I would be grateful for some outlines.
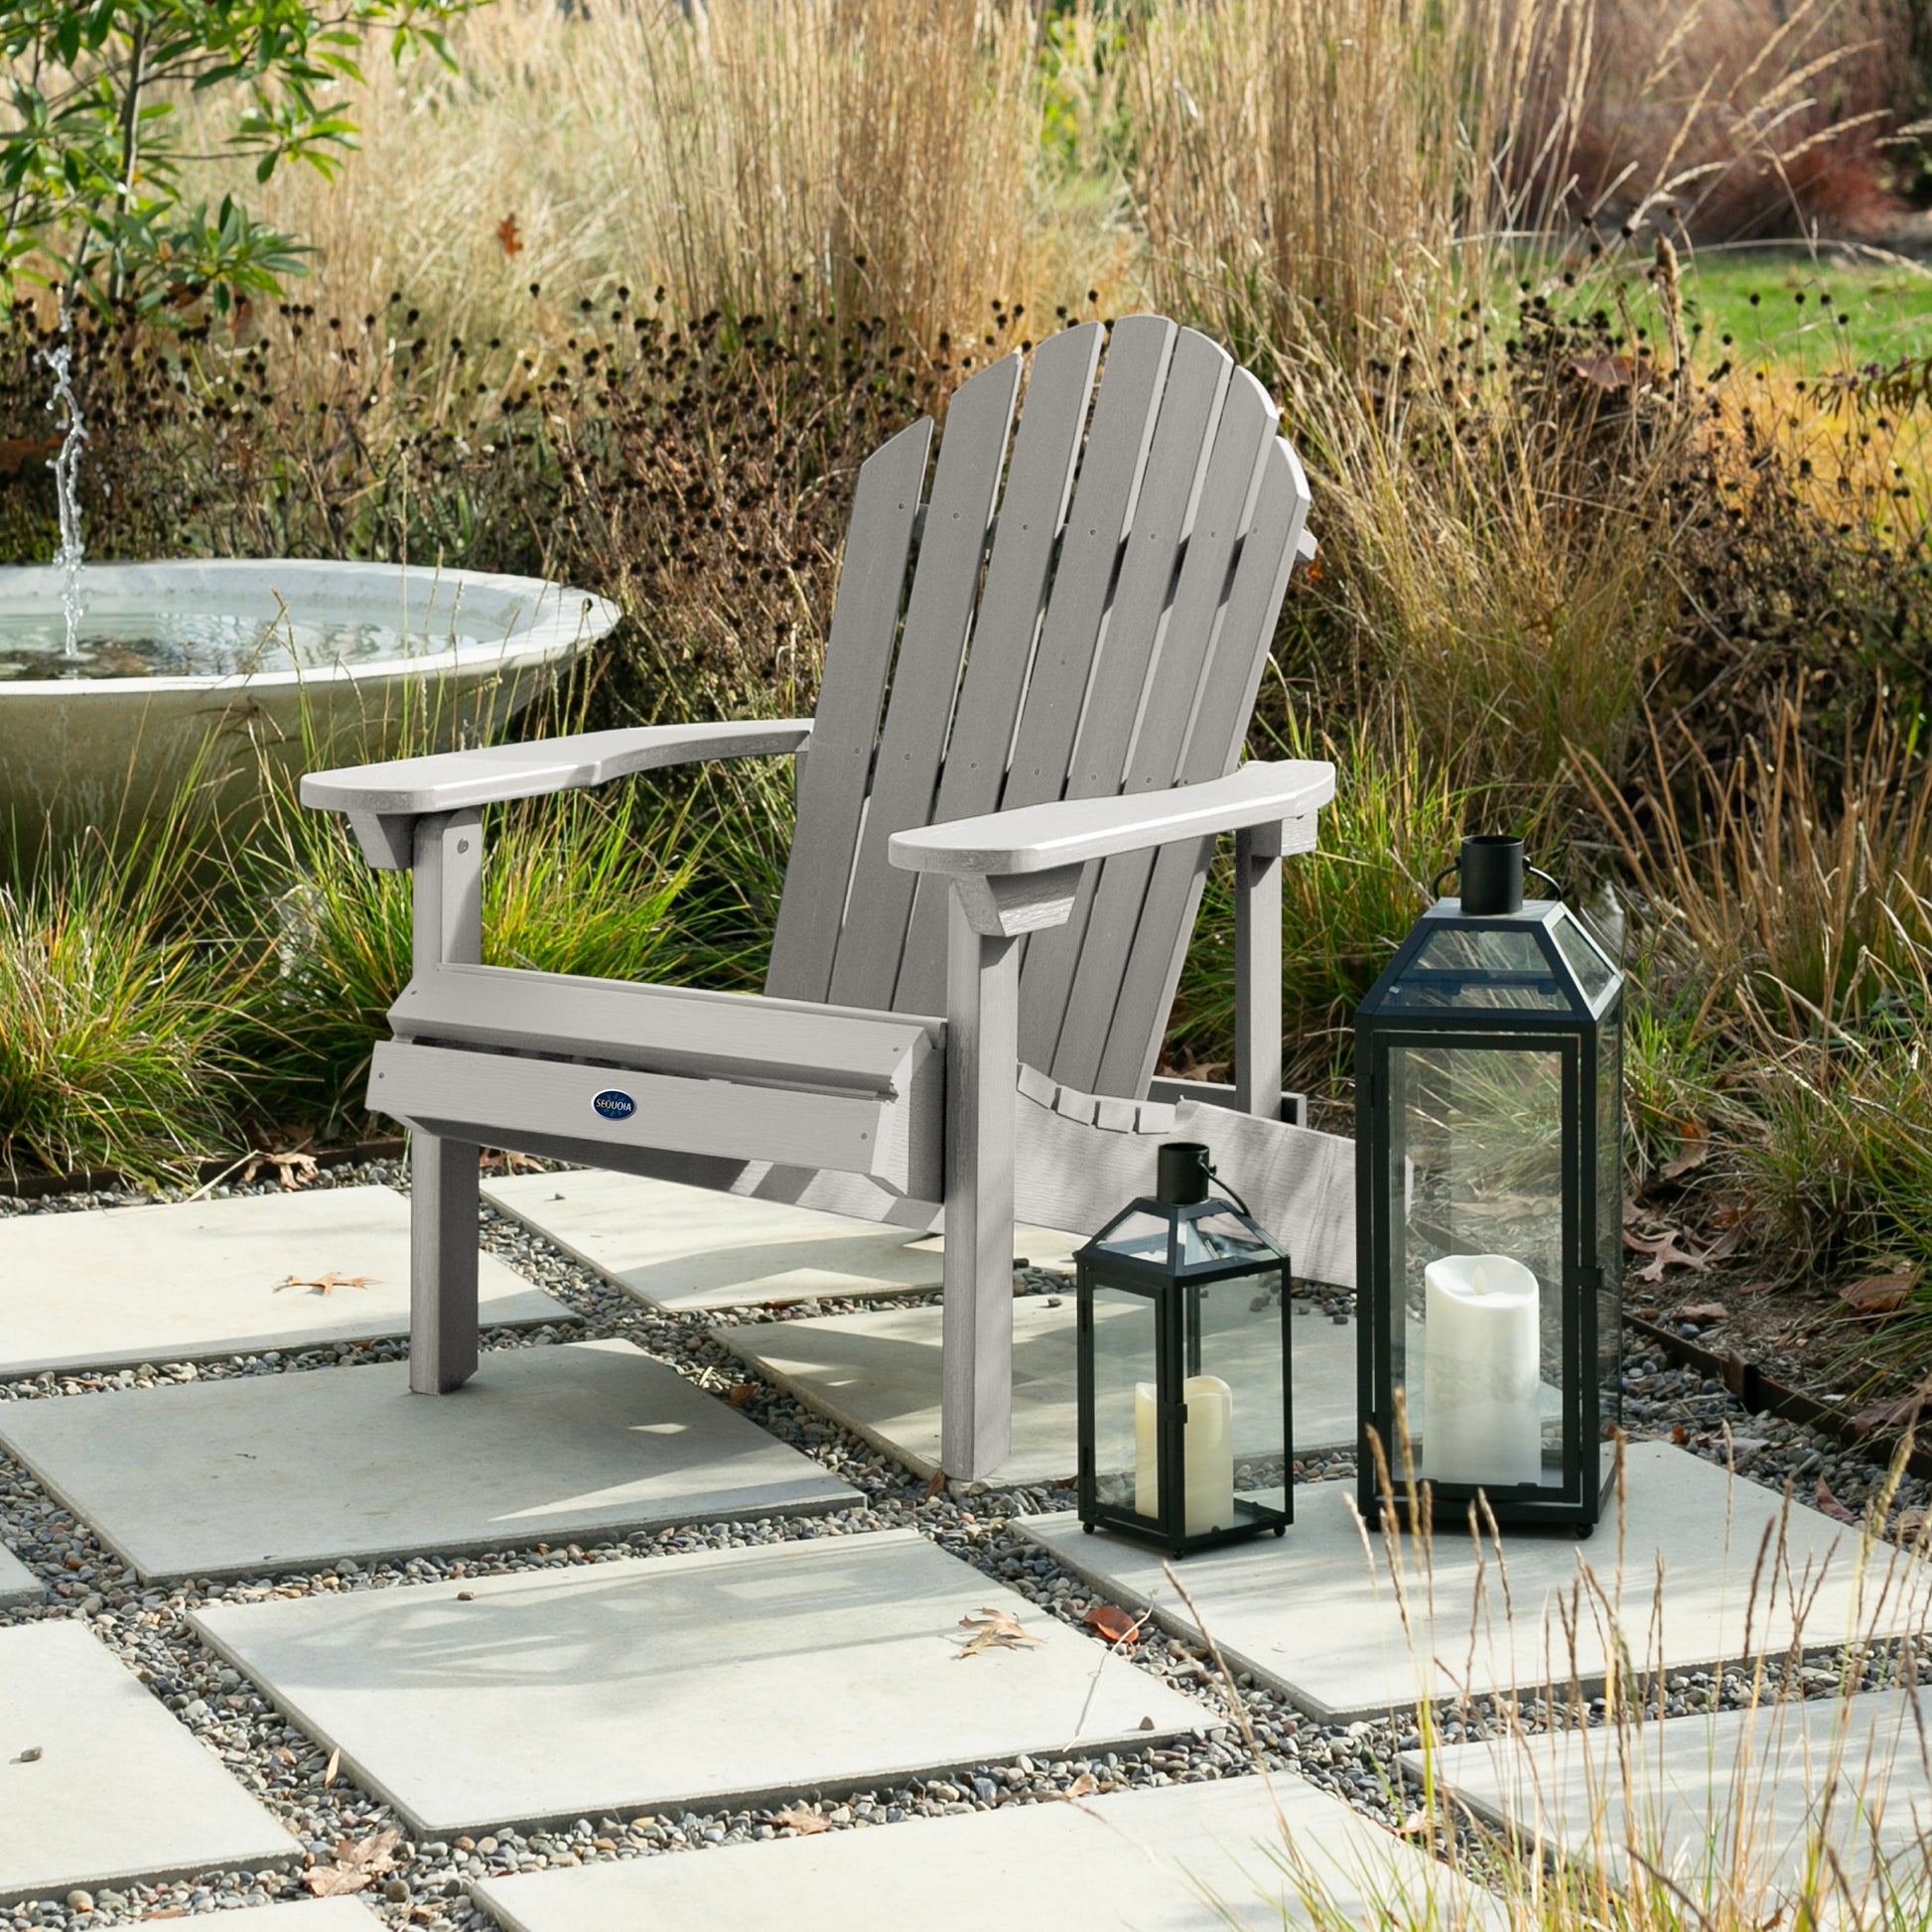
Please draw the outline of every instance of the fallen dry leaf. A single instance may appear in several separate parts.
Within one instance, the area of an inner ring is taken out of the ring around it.
[[[516,216],[513,212],[508,214],[496,225],[496,236],[506,256],[512,257],[524,249]]]
[[[1648,1283],[1657,1283],[1667,1268],[1676,1266],[1701,1271],[1736,1245],[1736,1235],[1727,1235],[1701,1253],[1685,1249],[1677,1245],[1683,1230],[1668,1230],[1657,1236],[1642,1236],[1625,1227],[1622,1240],[1628,1249],[1648,1256],[1649,1260],[1636,1274],[1635,1279]]]
[[[1413,1810],[1397,1829],[1399,1836],[1426,1836],[1432,1828],[1428,1815],[1420,1810]]]
[[[925,1487],[922,1500],[929,1502],[944,1490],[947,1479],[942,1469],[935,1469]]]
[[[787,1826],[803,1837],[831,1830],[828,1819],[805,1807],[786,1807],[773,1814],[773,1822],[780,1826]]]
[[[1916,1424],[1928,1399],[1927,1391],[1922,1390],[1914,1394],[1900,1399],[1873,1404],[1854,1414],[1850,1420],[1851,1428],[1862,1437],[1884,1431],[1899,1430]]]
[[[1672,1427],[1670,1439],[1675,1446],[1684,1447],[1690,1443],[1690,1434],[1687,1428],[1681,1424],[1677,1424]]]
[[[978,1613],[960,1619],[960,1627],[974,1632],[956,1654],[959,1659],[995,1650],[1013,1650],[1028,1646],[1043,1646],[1044,1639],[1025,1631],[1013,1615],[1001,1608],[982,1608]]]
[[[1098,1789],[1097,1781],[1088,1773],[1082,1772],[1067,1788],[1061,1795],[1065,1800],[1076,1800],[1091,1794]]]
[[[302,1874],[302,1881],[316,1897],[340,1896],[362,1889],[395,1864],[393,1851],[401,1836],[397,1828],[390,1827],[350,1845],[346,1840],[337,1840],[337,1858],[333,1863],[316,1865]]]
[[[326,1297],[338,1288],[349,1287],[366,1288],[373,1279],[365,1276],[345,1277],[332,1270],[318,1277],[301,1278],[291,1275],[277,1288],[277,1293],[286,1288],[305,1289]]]
[[[480,1151],[479,1172],[500,1172],[506,1174],[543,1172],[541,1162],[531,1157],[511,1151],[484,1148]]]
[[[1675,1312],[1678,1320],[1702,1323],[1718,1322],[1727,1318],[1728,1311],[1724,1305],[1713,1303],[1700,1303],[1680,1307]]]
[[[326,1765],[322,1782],[325,1789],[334,1784],[340,1765],[340,1748],[333,1749]]]
[[[253,1154],[242,1169],[239,1178],[240,1184],[250,1183],[264,1168],[275,1168],[282,1189],[296,1190],[302,1181],[316,1178],[319,1172],[315,1156],[300,1150],[265,1152]]]
[[[1858,1313],[1866,1315],[1889,1314],[1901,1309],[1919,1283],[1920,1269],[1900,1264],[1895,1270],[1865,1277],[1841,1289],[1838,1298]]]
[[[1082,1619],[1083,1624],[1099,1633],[1109,1644],[1119,1645],[1130,1643],[1138,1637],[1140,1621],[1118,1607],[1107,1603],[1095,1603],[1087,1611]]]
[[[759,1392],[759,1385],[754,1381],[744,1380],[733,1385],[726,1395],[727,1403],[735,1408],[743,1408]]]
[[[1832,1491],[1824,1476],[1820,1475],[1815,1483],[1814,1500],[1817,1508],[1831,1519],[1853,1524],[1859,1520],[1858,1514],[1840,1501]]]
[[[1901,1511],[1893,1518],[1892,1533],[1901,1540],[1913,1540],[1924,1530],[1929,1514],[1925,1509],[1916,1507]]]

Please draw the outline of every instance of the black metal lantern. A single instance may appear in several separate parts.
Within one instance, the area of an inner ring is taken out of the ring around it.
[[[1136,1200],[1077,1251],[1079,1509],[1084,1529],[1106,1528],[1149,1541],[1176,1557],[1268,1530],[1281,1535],[1292,1519],[1289,1312],[1290,1257],[1242,1208],[1208,1194],[1209,1149],[1198,1143],[1172,1143],[1159,1149],[1156,1197]]]
[[[1613,1473],[1608,1442],[1621,1418],[1621,974],[1560,898],[1523,901],[1524,852],[1515,838],[1469,838],[1460,847],[1460,897],[1442,898],[1424,915],[1360,1006],[1356,1029],[1361,1456],[1360,1505],[1373,1521],[1381,1501],[1366,1431],[1383,1444],[1398,1498],[1409,1472],[1431,1487],[1437,1520],[1461,1522],[1479,1489],[1499,1524],[1594,1528]]]

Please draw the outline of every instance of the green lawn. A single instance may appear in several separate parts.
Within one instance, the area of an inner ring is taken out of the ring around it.
[[[1796,249],[1776,252],[1708,253],[1685,266],[1686,326],[1704,325],[1694,351],[1699,367],[1708,367],[1726,355],[1739,364],[1749,361],[1822,370],[1923,357],[1932,352],[1932,266],[1849,266],[1815,263]]]

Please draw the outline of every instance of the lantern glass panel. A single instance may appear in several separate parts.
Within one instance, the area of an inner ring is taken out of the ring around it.
[[[1151,1463],[1144,1469],[1137,1446],[1139,1419],[1154,1397],[1142,1398],[1141,1390],[1153,1390],[1158,1362],[1157,1302],[1152,1295],[1096,1284],[1092,1294],[1093,1460],[1096,1500],[1103,1508],[1153,1516],[1158,1503],[1158,1480]]]
[[[1584,995],[1593,1009],[1597,1007],[1616,979],[1616,971],[1573,917],[1566,910],[1550,927],[1552,937]]]
[[[1393,1232],[1400,1307],[1391,1324],[1395,1380],[1403,1390],[1417,1474],[1432,1480],[1500,1489],[1522,1485],[1561,1487],[1564,1480],[1562,1380],[1565,1346],[1562,1094],[1564,1053],[1553,1046],[1393,1046],[1390,1085],[1394,1114],[1387,1181],[1402,1209]]]
[[[1622,1184],[1620,1140],[1622,1081],[1622,1040],[1619,1027],[1608,1032],[1599,1048],[1596,1105],[1595,1159],[1597,1303],[1596,1324],[1599,1426],[1605,1437],[1622,1423],[1621,1339],[1622,1335]]]
[[[1487,1011],[1570,1012],[1573,1004],[1531,927],[1463,927],[1444,924],[1428,934],[1416,954],[1383,994],[1384,1011],[1424,1013]]]
[[[1223,1204],[1213,1203],[1205,1213],[1171,1217],[1143,1211],[1133,1213],[1096,1245],[1097,1253],[1167,1270],[1205,1267],[1256,1260],[1274,1252],[1256,1239],[1251,1228]]]
[[[1215,1514],[1238,1522],[1240,1515],[1203,1507],[1204,1499],[1230,1497],[1237,1512],[1242,1499],[1282,1508],[1288,1455],[1288,1420],[1285,1401],[1283,1296],[1287,1287],[1283,1270],[1276,1269],[1234,1280],[1186,1287],[1181,1292],[1190,1316],[1189,1376],[1212,1383],[1215,1403],[1226,1406],[1227,1452],[1215,1446],[1213,1414],[1197,1423],[1195,1399],[1190,1395],[1188,1425],[1189,1534]],[[1195,1432],[1200,1433],[1200,1457],[1196,1456]]]

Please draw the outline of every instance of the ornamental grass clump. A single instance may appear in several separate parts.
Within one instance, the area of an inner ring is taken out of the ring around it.
[[[185,829],[195,786],[190,780],[170,817],[114,843],[97,836],[58,855],[44,845],[30,861],[16,839],[13,864],[0,886],[0,1187],[26,1173],[106,1170],[153,1180],[189,1173],[198,1159],[227,1141],[244,1103],[244,1081],[256,1071],[245,1050],[260,987],[260,953],[225,929],[198,875],[200,851]]]
[[[1579,1555],[1574,1579],[1546,1591],[1511,1577],[1525,1544],[1502,1536],[1479,1499],[1463,1525],[1429,1527],[1428,1484],[1418,1480],[1406,1443],[1391,1462],[1371,1438],[1383,1507],[1380,1528],[1362,1527],[1363,1593],[1394,1612],[1415,1674],[1416,1697],[1391,1711],[1387,1743],[1364,1753],[1380,1807],[1400,1822],[1400,1834],[1344,1848],[1302,1831],[1277,1797],[1277,1831],[1251,1845],[1240,1896],[1203,1892],[1229,1926],[1279,1920],[1336,1931],[1361,1925],[1362,1900],[1398,1932],[1500,1926],[1527,1932],[1800,1932],[1833,1924],[1920,1932],[1932,1925],[1932,1877],[1918,1793],[1932,1772],[1925,1707],[1923,1631],[1932,1608],[1932,1549],[1923,1511],[1898,1507],[1909,1437],[1857,1512],[1841,1506],[1823,1562],[1790,1487],[1761,1533],[1738,1534],[1747,1499],[1773,1500],[1730,1470],[1735,1492],[1716,1562],[1728,1572],[1723,1646],[1702,1671],[1669,1659],[1668,1637],[1698,1586],[1659,1562],[1637,1531],[1625,1446],[1618,1441],[1614,1519]],[[1243,1690],[1176,1571],[1169,1574],[1254,1760],[1263,1757]],[[1508,1689],[1482,1689],[1484,1651],[1512,1662]],[[1413,1510],[1427,1527],[1412,1536],[1395,1525]],[[1842,1622],[1825,1606],[1834,1593],[1852,1606]]]

